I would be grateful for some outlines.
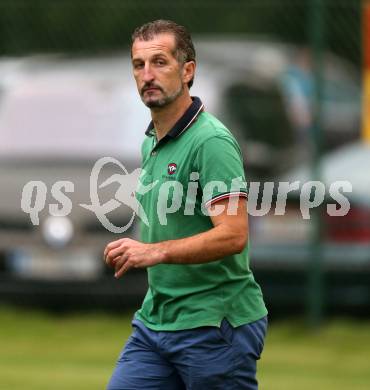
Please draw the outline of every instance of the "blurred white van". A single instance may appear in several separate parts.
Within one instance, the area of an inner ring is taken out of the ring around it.
[[[94,163],[101,157],[108,156],[117,158],[129,173],[140,166],[140,146],[151,115],[139,98],[132,75],[129,56],[125,53],[95,57],[69,57],[65,55],[40,55],[21,58],[4,58],[0,60],[0,260],[0,295],[27,294],[43,283],[55,296],[60,295],[64,301],[68,290],[73,295],[96,294],[111,296],[120,292],[133,296],[145,291],[145,277],[140,276],[141,282],[123,286],[113,281],[101,258],[102,251],[107,242],[120,237],[106,230],[93,213],[78,205],[90,201],[90,176]],[[192,93],[202,99],[207,110],[219,117],[237,136],[246,158],[247,175],[250,179],[274,177],[295,164],[304,155],[300,151],[305,148],[305,138],[301,139],[293,118],[291,88],[287,87],[286,78],[290,68],[295,65],[301,49],[293,46],[241,38],[203,38],[196,41],[198,66]],[[328,54],[325,62],[324,133],[330,147],[334,147],[358,136],[360,117],[360,88],[357,72],[346,62]],[[30,181],[43,182],[47,189],[45,206],[39,214],[39,225],[32,224],[30,216],[21,209],[22,188]],[[72,211],[67,217],[50,219],[49,205],[58,203],[51,190],[56,181],[68,181],[74,183],[74,191],[66,194],[72,202]],[[122,204],[106,216],[117,226],[125,226],[132,216],[132,210]],[[118,186],[113,183],[98,193],[102,204],[113,198]],[[115,173],[122,173],[118,166],[107,164],[101,176],[101,181]],[[124,235],[136,236],[136,223]],[[15,280],[23,286],[23,290],[16,287]],[[94,290],[84,289],[93,284]]]

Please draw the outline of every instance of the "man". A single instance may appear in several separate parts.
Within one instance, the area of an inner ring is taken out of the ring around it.
[[[142,149],[142,173],[140,181],[143,186],[156,182],[152,189],[142,195],[139,190],[136,195],[148,217],[148,225],[141,223],[141,241],[123,238],[108,244],[104,252],[105,262],[115,269],[115,277],[120,278],[132,268],[148,268],[149,288],[141,308],[135,315],[133,322],[134,331],[122,352],[107,389],[156,389],[161,390],[174,389],[257,389],[256,362],[262,352],[267,323],[267,313],[259,286],[254,280],[248,264],[248,237],[246,187],[240,150],[234,138],[221,122],[206,112],[199,98],[191,98],[189,91],[195,75],[195,52],[191,38],[185,28],[171,21],[157,20],[137,28],[133,34],[131,52],[133,72],[142,101],[151,111],[152,121],[147,130]]]

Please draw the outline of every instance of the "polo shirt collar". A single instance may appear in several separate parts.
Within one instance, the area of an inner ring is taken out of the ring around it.
[[[185,112],[182,117],[178,120],[170,131],[166,135],[166,137],[175,138],[181,134],[185,131],[194,123],[198,116],[204,109],[204,105],[198,97],[192,97],[193,102]],[[153,121],[151,121],[145,133],[148,136],[154,136],[155,134],[153,130],[154,126]]]

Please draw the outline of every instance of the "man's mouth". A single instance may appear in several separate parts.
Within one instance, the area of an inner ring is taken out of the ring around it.
[[[160,91],[160,88],[156,87],[151,87],[143,89],[143,93],[147,92]]]

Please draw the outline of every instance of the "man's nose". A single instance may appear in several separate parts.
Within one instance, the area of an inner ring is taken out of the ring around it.
[[[144,69],[143,75],[143,79],[145,82],[149,82],[154,80],[154,77],[150,64],[145,64]]]

